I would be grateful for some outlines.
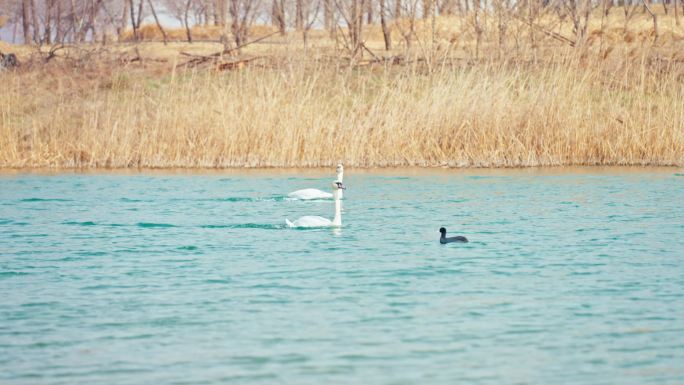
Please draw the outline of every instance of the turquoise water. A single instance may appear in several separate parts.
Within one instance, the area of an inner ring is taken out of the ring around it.
[[[422,172],[418,170],[346,173],[343,229],[287,230],[283,221],[305,215],[333,216],[332,201],[305,202],[285,200],[286,193],[304,187],[328,188],[331,177],[320,172],[270,171],[206,173],[77,174],[4,174],[0,183],[0,384],[351,384],[684,384],[684,174],[678,169],[561,169],[544,170]],[[467,235],[471,243],[439,245],[439,226],[446,226],[450,235]]]

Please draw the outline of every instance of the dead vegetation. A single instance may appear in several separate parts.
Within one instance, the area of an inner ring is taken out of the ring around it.
[[[362,52],[357,55],[323,31],[312,30],[305,45],[298,33],[283,36],[266,31],[253,36],[241,46],[228,47],[218,43],[162,43],[69,45],[18,49],[22,68],[0,76],[5,86],[0,98],[0,167],[325,167],[341,161],[357,167],[409,166],[500,167],[567,165],[684,165],[684,37],[662,17],[656,41],[647,15],[634,15],[627,31],[617,18],[588,25],[586,35],[578,41],[569,26],[543,20],[509,23],[505,39],[499,39],[499,27],[493,17],[481,25],[479,40],[474,34],[470,18],[441,18],[413,23],[412,48],[400,44],[385,52],[381,28],[367,27]]]

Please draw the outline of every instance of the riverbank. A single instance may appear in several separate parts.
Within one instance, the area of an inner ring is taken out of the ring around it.
[[[189,45],[146,45],[128,47],[126,52],[109,53],[106,59],[81,62],[55,59],[44,65],[33,65],[1,75],[4,89],[0,97],[0,168],[152,168],[327,167],[342,162],[351,167],[523,167],[589,165],[684,166],[684,60],[681,56],[683,40],[675,34],[657,44],[646,44],[646,36],[640,41],[594,40],[581,47],[567,47],[553,40],[528,49],[485,47],[476,55],[468,56],[468,45],[455,46],[453,54],[439,46],[428,56],[392,56],[390,61],[330,59],[330,47],[310,47],[307,51],[287,50],[293,46],[255,46],[230,59],[234,66],[194,67],[185,65],[192,57],[180,55]]]

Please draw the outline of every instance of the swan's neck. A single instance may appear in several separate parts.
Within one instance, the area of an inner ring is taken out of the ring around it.
[[[340,182],[343,182],[343,171],[341,171],[337,173],[337,178],[336,180]],[[337,190],[337,196],[340,198],[338,199],[342,199],[343,195],[343,190]]]
[[[335,207],[335,213],[334,218],[332,224],[334,226],[340,227],[342,225],[341,218],[341,202],[339,198],[338,192],[337,190],[334,194],[335,201],[334,199]]]

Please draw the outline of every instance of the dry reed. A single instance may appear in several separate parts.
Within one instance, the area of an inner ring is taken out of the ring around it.
[[[563,165],[684,165],[684,64],[677,55],[664,56],[661,51],[626,45],[599,52],[558,46],[540,58],[533,52],[512,59],[493,54],[483,60],[413,62],[403,66],[382,65],[355,67],[307,61],[294,54],[280,58],[275,66],[252,67],[230,72],[173,69],[159,74],[127,68],[99,68],[89,71],[42,68],[3,76],[4,91],[0,96],[0,167],[304,167],[327,166],[340,162],[357,167],[409,166],[500,167]]]

